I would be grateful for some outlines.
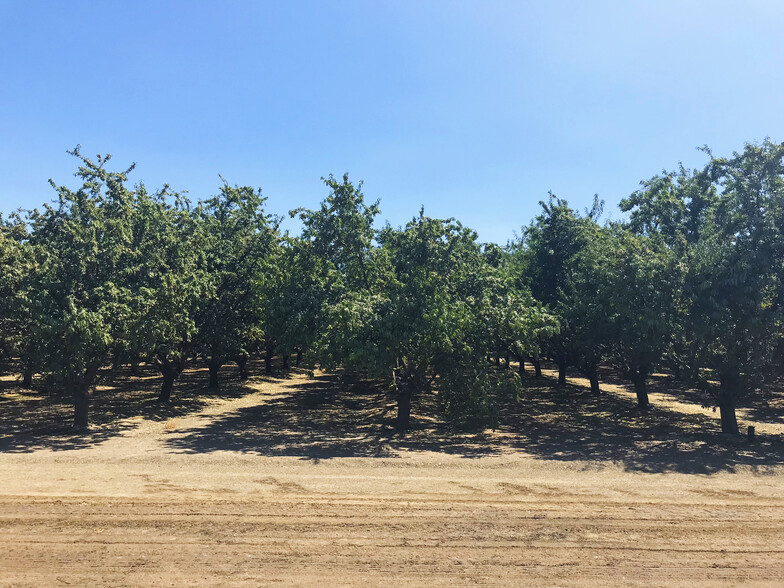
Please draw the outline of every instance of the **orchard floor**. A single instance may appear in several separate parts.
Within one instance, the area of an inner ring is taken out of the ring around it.
[[[784,413],[777,397],[768,410],[753,405],[740,412],[743,427],[754,423],[761,434],[756,443],[720,436],[717,415],[692,402],[688,391],[669,391],[669,379],[661,377],[652,395],[654,410],[639,414],[629,393],[618,381],[599,399],[590,396],[580,378],[558,388],[549,369],[542,380],[527,379],[520,401],[504,403],[498,430],[471,434],[450,429],[439,420],[431,400],[419,398],[411,431],[404,439],[393,431],[394,403],[385,391],[357,378],[295,372],[285,378],[253,378],[245,384],[227,383],[220,392],[207,393],[204,370],[191,370],[178,384],[171,405],[154,403],[155,375],[110,380],[98,389],[92,407],[93,428],[79,437],[68,430],[68,402],[17,388],[6,377],[0,390],[0,586],[243,586],[276,585],[361,586],[371,585],[650,586],[784,586]],[[221,374],[233,378],[231,367]]]

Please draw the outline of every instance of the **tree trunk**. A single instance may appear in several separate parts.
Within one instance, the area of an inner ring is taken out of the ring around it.
[[[288,371],[289,367],[289,355],[288,353],[284,353],[282,358],[283,362],[283,369]]]
[[[537,359],[532,362],[534,367],[535,373],[535,377],[538,377],[537,378],[542,376],[541,364],[540,360]]]
[[[89,405],[90,389],[95,378],[98,372],[98,366],[94,365],[87,369],[80,381],[75,382],[73,386],[74,394],[74,428],[78,430],[86,430],[88,427],[88,409]]]
[[[134,376],[140,376],[140,370],[138,362],[134,361],[131,364],[131,375]]]
[[[159,394],[158,401],[161,402],[169,402],[170,400],[171,394],[176,376],[175,371],[171,368],[163,372],[163,381],[161,389]]]
[[[501,363],[500,355],[497,355],[495,358],[495,363],[496,367],[500,367]]]
[[[34,371],[33,367],[32,362],[27,362],[24,369],[22,385],[23,388],[31,388],[33,379]]]
[[[216,389],[219,387],[218,374],[221,365],[218,361],[211,360],[208,361],[209,377],[209,388]]]
[[[526,372],[525,364],[525,360],[521,358],[519,362],[518,372],[521,378],[525,376]]]
[[[239,370],[239,378],[243,381],[248,379],[247,364],[247,357],[241,356],[235,360],[238,366]]]
[[[89,387],[77,386],[74,389],[74,415],[73,428],[79,430],[86,430],[88,426]]]
[[[646,409],[650,407],[646,384],[646,377],[644,374],[636,373],[632,375],[632,380],[637,398],[639,408]]]
[[[296,367],[299,367],[301,362],[302,356],[302,352],[299,348],[296,353]]]
[[[411,402],[411,391],[405,386],[399,390],[398,397],[398,402],[397,425],[399,430],[403,432],[407,431],[410,422]]]
[[[266,374],[271,374],[273,370],[272,369],[273,348],[267,348],[265,356],[265,370]]]
[[[591,391],[594,396],[601,396],[601,390],[600,390],[598,374],[595,371],[589,374],[589,378]]]
[[[720,412],[722,432],[734,435],[739,435],[739,428],[736,415],[736,404],[734,394],[726,388],[719,391],[718,398]]]
[[[559,373],[558,378],[558,384],[566,384],[566,368],[567,366],[565,361],[559,361],[558,364],[558,369]]]

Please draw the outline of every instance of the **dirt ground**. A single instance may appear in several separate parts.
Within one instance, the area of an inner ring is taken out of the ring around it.
[[[227,381],[219,392],[207,393],[204,370],[190,370],[177,385],[171,406],[155,403],[156,376],[106,378],[93,400],[91,433],[79,436],[70,433],[68,400],[19,389],[5,377],[0,392],[0,586],[158,586],[359,585],[670,586],[783,586],[784,580],[784,413],[777,397],[768,409],[752,404],[739,411],[742,428],[753,423],[761,434],[756,444],[719,435],[718,415],[694,402],[693,392],[675,389],[667,376],[659,376],[651,396],[655,410],[639,414],[629,391],[619,382],[603,385],[608,394],[594,399],[580,378],[558,388],[550,370],[542,380],[527,378],[521,399],[504,403],[497,431],[455,432],[439,420],[431,398],[418,398],[411,432],[403,439],[393,431],[394,402],[383,390],[356,377],[296,372],[285,378],[252,378],[246,385]],[[235,375],[229,366],[220,372],[227,380]]]

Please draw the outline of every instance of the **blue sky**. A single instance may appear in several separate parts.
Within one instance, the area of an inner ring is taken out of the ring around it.
[[[319,177],[348,171],[353,180],[362,180],[369,200],[381,199],[382,219],[403,224],[423,206],[431,216],[453,216],[477,230],[482,240],[504,243],[538,212],[538,203],[551,190],[582,210],[597,192],[607,202],[606,211],[617,218],[617,202],[638,187],[638,182],[681,162],[692,167],[706,160],[695,148],[707,143],[718,154],[729,154],[749,141],[784,139],[784,2],[660,1],[577,2],[407,1],[309,2],[169,2],[0,0],[0,210],[37,206],[55,197],[47,179],[75,187],[75,160],[64,152],[79,143],[86,154],[112,153],[117,167],[139,163],[131,179],[155,188],[167,183],[197,199],[216,194],[222,174],[230,183],[262,187],[271,211],[282,214],[298,206],[315,206],[327,194]]]

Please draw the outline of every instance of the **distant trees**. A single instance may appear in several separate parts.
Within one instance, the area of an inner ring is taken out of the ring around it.
[[[620,205],[629,220],[600,225],[601,201],[581,215],[553,194],[519,239],[508,247],[478,243],[476,234],[454,219],[434,219],[421,212],[403,227],[374,227],[379,210],[348,177],[323,179],[328,193],[319,208],[293,210],[304,226],[300,235],[280,234],[278,217],[268,213],[260,190],[223,183],[217,196],[193,204],[167,187],[150,193],[143,184],[128,186],[129,169],[117,173],[106,168],[111,156],[91,160],[75,149],[81,186],[74,190],[54,184],[58,202],[28,213],[0,217],[0,362],[19,357],[25,386],[37,372],[48,387],[73,395],[75,427],[87,427],[90,392],[103,365],[148,362],[163,376],[158,400],[169,401],[175,382],[190,358],[201,357],[209,367],[211,386],[217,387],[219,367],[234,361],[245,379],[250,355],[263,354],[269,372],[275,353],[312,367],[361,370],[386,383],[397,401],[397,427],[410,428],[413,399],[433,392],[446,417],[456,422],[493,424],[497,417],[496,397],[525,376],[525,362],[532,362],[538,375],[542,357],[554,359],[564,384],[568,366],[588,377],[593,394],[600,395],[600,366],[612,366],[630,379],[641,408],[648,408],[647,381],[658,366],[668,366],[675,376],[711,391],[721,412],[722,431],[738,433],[735,408],[742,397],[767,384],[782,365],[784,245],[784,146],[766,141],[727,158],[712,157],[703,169],[665,172],[646,181]],[[489,357],[517,360],[519,376],[490,366]]]

